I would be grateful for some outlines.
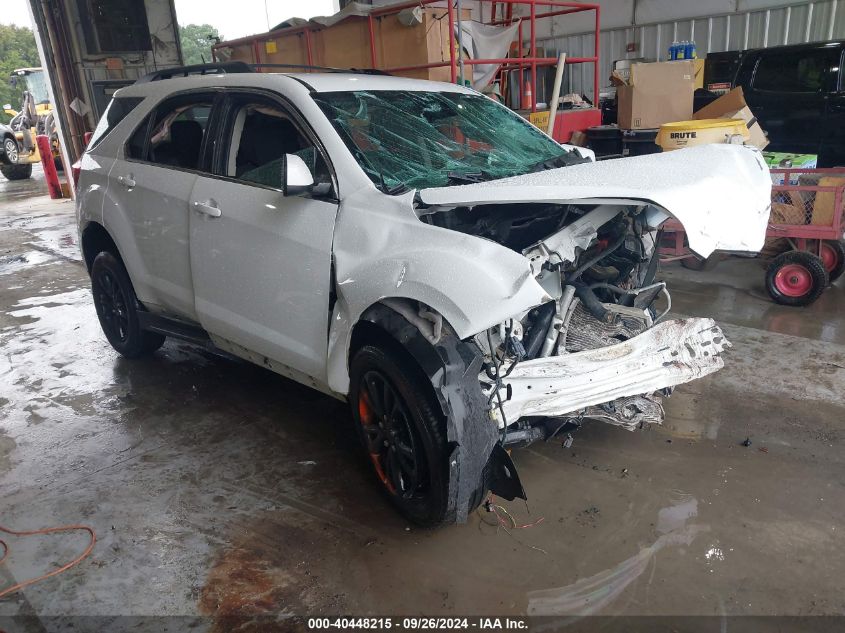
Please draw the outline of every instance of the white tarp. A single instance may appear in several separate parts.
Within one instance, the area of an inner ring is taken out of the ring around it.
[[[489,25],[474,21],[464,21],[459,22],[462,33],[462,42],[464,49],[469,51],[471,59],[498,59],[506,57],[512,43],[516,37],[519,21],[507,27]],[[500,65],[496,64],[474,65],[472,76],[473,80],[472,87],[480,91],[491,82]]]

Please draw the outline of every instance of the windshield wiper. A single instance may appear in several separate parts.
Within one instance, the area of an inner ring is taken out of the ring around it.
[[[406,184],[401,182],[392,186],[388,186],[382,179],[382,191],[388,195],[396,195],[411,190]]]
[[[483,182],[492,179],[492,175],[483,171],[473,172],[463,172],[451,171],[447,173],[447,184],[471,184]]]
[[[532,173],[560,167],[564,167],[584,162],[588,159],[584,159],[574,151],[567,151],[557,156],[539,161],[528,168],[525,173]]]

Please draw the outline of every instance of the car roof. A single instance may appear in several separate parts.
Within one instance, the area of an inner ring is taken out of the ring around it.
[[[247,73],[240,73],[196,75],[138,83],[121,89],[116,95],[121,97],[134,96],[157,96],[162,97],[175,92],[206,87],[235,87],[290,88],[298,86],[305,91],[321,93],[347,91],[384,91],[389,90],[408,91],[449,92],[469,94],[477,94],[474,90],[450,83],[364,73],[346,72],[311,73]]]
[[[708,55],[743,54],[743,55],[760,53],[765,52],[784,52],[844,47],[845,40],[829,40],[825,41],[819,41],[771,46],[760,48],[753,48],[727,51],[718,53],[708,53]]]
[[[314,92],[330,92],[358,90],[389,90],[455,92],[472,93],[475,91],[450,83],[406,78],[387,75],[378,75],[359,73],[332,72],[334,73],[286,73],[284,74],[310,86]]]

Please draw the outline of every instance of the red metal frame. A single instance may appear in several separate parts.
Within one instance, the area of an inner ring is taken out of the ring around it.
[[[554,65],[558,64],[558,57],[537,57],[536,20],[588,11],[593,11],[595,15],[594,32],[594,54],[590,57],[567,57],[566,65],[586,63],[593,63],[593,102],[597,107],[599,91],[599,48],[600,6],[596,4],[585,4],[562,0],[489,0],[491,6],[490,19],[487,24],[497,25],[510,24],[514,21],[513,10],[515,6],[528,6],[529,10],[529,56],[494,59],[463,59],[463,65],[498,64],[502,65],[501,71],[518,70],[518,87],[521,101],[524,86],[523,73],[528,69],[532,88],[531,111],[536,111],[537,99],[537,68]],[[371,67],[389,72],[401,72],[449,66],[450,78],[454,84],[458,78],[458,61],[455,51],[456,39],[455,35],[456,11],[453,0],[447,1],[447,15],[449,23],[449,60],[419,65],[394,67],[380,65],[377,55],[374,21],[388,15],[397,14],[404,9],[441,3],[443,0],[416,0],[373,10],[367,17],[370,51]],[[217,61],[216,49],[246,43],[252,44],[255,63],[261,63],[259,42],[272,37],[269,32],[220,43],[212,47],[212,58]],[[308,64],[312,65],[311,34],[326,27],[314,23],[277,32],[278,35],[304,34],[306,45]],[[518,50],[521,55],[523,44],[522,18],[518,32]],[[496,18],[496,6],[504,7],[504,17]],[[482,19],[485,0],[478,0]],[[550,9],[538,14],[537,6]],[[473,1],[467,0],[468,5]]]
[[[817,169],[780,168],[770,170],[774,174],[783,174],[783,185],[773,185],[772,192],[797,192],[806,191],[819,193],[824,192],[834,193],[834,214],[831,225],[821,225],[805,224],[799,225],[777,224],[769,224],[767,231],[767,237],[782,237],[795,238],[800,250],[806,250],[806,240],[837,240],[842,239],[843,233],[843,192],[845,186],[803,186],[790,184],[792,174],[810,173],[821,176],[828,175],[845,177],[845,168],[825,168]]]

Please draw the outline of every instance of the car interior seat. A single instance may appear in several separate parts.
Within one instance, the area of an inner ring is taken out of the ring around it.
[[[189,120],[177,120],[170,125],[170,141],[161,144],[153,150],[153,162],[192,169],[197,169],[203,137],[203,128],[197,121]]]

